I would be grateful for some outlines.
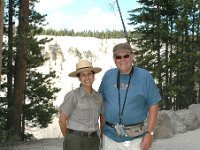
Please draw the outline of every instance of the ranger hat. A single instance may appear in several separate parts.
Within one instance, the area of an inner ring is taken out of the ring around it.
[[[76,65],[76,70],[68,74],[69,77],[77,77],[78,74],[83,71],[93,71],[95,74],[100,72],[102,69],[98,67],[94,67],[92,66],[92,62],[91,62],[87,60],[83,60],[79,61]]]

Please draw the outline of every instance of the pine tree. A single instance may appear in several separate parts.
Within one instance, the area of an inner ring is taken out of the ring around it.
[[[26,2],[25,8],[26,18],[21,18],[23,22],[25,26],[23,26],[19,23],[16,34],[12,34],[13,42],[12,48],[17,51],[13,51],[13,55],[17,57],[16,62],[13,58],[12,61],[16,66],[15,70],[11,70],[7,65],[8,51],[6,44],[5,49],[3,56],[4,61],[3,66],[3,74],[8,76],[8,72],[12,73],[12,77],[16,71],[16,74],[14,84],[11,89],[14,90],[15,95],[11,95],[13,101],[13,105],[8,105],[8,97],[2,97],[0,103],[1,110],[0,112],[1,116],[8,119],[6,121],[10,123],[12,122],[11,126],[3,127],[3,129],[7,131],[7,140],[14,137],[13,133],[15,133],[20,139],[24,140],[28,138],[25,129],[25,125],[34,126],[41,128],[47,127],[52,120],[54,116],[57,112],[57,110],[53,104],[53,102],[56,98],[55,94],[61,89],[54,87],[54,80],[56,79],[56,75],[54,71],[51,71],[46,75],[38,72],[35,68],[39,67],[45,62],[45,58],[42,53],[43,47],[41,46],[52,39],[41,39],[39,40],[34,36],[41,33],[43,29],[38,25],[42,25],[46,15],[42,15],[38,13],[34,10],[34,5],[35,1],[30,1],[30,3],[27,1],[21,1],[21,3]],[[3,91],[7,92],[8,87],[5,80],[2,85]],[[14,110],[12,114],[8,118],[7,113],[8,115],[9,110]],[[20,12],[22,11],[20,6]],[[18,14],[22,13],[15,13]],[[18,18],[17,16],[14,17]],[[18,5],[18,3],[15,4]]]
[[[178,109],[187,108],[190,104],[198,102],[199,88],[199,81],[196,76],[199,71],[199,41],[198,43],[199,35],[199,1],[193,0],[184,1],[184,0],[179,1],[169,0],[165,1],[161,0],[152,1],[146,0],[138,0],[142,7],[129,11],[130,15],[130,25],[137,25],[134,29],[132,38],[132,42],[137,45],[138,49],[136,52],[137,60],[137,65],[144,67],[151,71],[155,77],[158,83],[159,88],[163,99],[161,106],[161,108],[166,109]]]

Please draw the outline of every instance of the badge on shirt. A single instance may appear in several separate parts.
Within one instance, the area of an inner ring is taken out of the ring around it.
[[[96,102],[96,103],[98,106],[102,106],[102,100],[100,99],[99,98]]]

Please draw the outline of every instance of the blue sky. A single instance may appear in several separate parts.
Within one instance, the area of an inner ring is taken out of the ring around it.
[[[49,24],[46,28],[52,28],[57,30],[61,29],[65,29],[69,30],[74,29],[75,31],[92,30],[92,31],[96,30],[100,31],[108,29],[109,30],[119,30],[123,29],[122,25],[115,0],[40,0],[40,1],[36,6],[36,10],[43,14],[47,14],[47,15],[46,19]],[[138,7],[138,3],[134,0],[118,0],[124,20],[126,27],[128,30],[132,28],[126,23],[130,22],[126,19],[129,17],[127,11],[134,9]]]

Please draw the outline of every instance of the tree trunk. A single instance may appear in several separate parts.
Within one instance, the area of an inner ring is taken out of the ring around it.
[[[13,17],[14,13],[13,2],[14,4],[13,0],[9,0],[9,14],[8,37],[8,52],[7,69],[7,87],[8,91],[7,92],[8,105],[7,122],[7,126],[6,124],[7,130],[10,129],[11,129],[12,125],[11,122],[12,118],[13,104],[13,74]]]
[[[24,98],[25,85],[26,71],[27,63],[27,59],[28,39],[28,28],[29,24],[28,20],[29,14],[29,0],[20,0],[19,11],[19,26],[18,30],[19,40],[17,44],[17,50],[15,68],[14,87],[14,106],[13,117],[15,133],[18,137],[21,137],[21,125],[22,107],[22,102]]]
[[[4,8],[4,0],[0,0],[0,91],[1,89],[1,79],[2,65],[2,50],[3,44],[2,46],[3,40],[3,22],[4,10],[3,12]]]
[[[124,23],[124,22],[120,8],[118,1],[119,0],[116,0],[117,7],[119,12],[120,18],[123,26],[125,38],[127,39],[127,42],[129,42],[128,34],[126,28],[125,24]]]

